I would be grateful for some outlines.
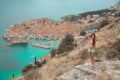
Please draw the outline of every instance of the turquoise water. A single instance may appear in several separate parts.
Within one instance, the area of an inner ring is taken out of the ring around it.
[[[60,20],[60,17],[69,14],[76,14],[87,11],[96,10],[107,8],[108,8],[112,5],[113,5],[119,1],[119,0],[81,0],[0,0],[0,80],[9,80],[7,79],[13,75],[11,74],[15,74],[15,76],[17,76],[21,74],[21,69],[25,66],[30,63],[34,60],[34,57],[40,58],[48,54],[49,54],[50,50],[45,49],[37,48],[30,46],[34,43],[39,42],[47,42],[44,40],[40,40],[34,41],[36,40],[31,40],[29,44],[22,44],[10,46],[6,46],[6,42],[4,41],[2,37],[6,29],[9,28],[10,25],[19,23],[30,19],[35,18],[45,17],[50,18],[56,20]]]
[[[7,47],[8,46],[2,45],[0,47],[0,52],[1,50],[0,57],[0,80],[9,80],[7,79],[13,75],[11,74],[15,74],[15,76],[17,76],[21,74],[21,71],[24,66],[34,61],[34,57],[38,57],[36,58],[38,59],[46,55],[50,52],[50,49],[44,49],[33,47],[32,48],[32,44],[37,43],[44,42],[45,44],[46,40],[36,40],[38,41],[33,40],[35,41],[30,41],[30,43],[28,44],[19,44]],[[52,42],[54,41],[49,41]]]

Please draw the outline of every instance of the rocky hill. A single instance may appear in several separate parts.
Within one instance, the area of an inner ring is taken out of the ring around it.
[[[115,9],[119,11],[120,9],[120,0],[116,5],[112,6],[111,9]]]
[[[111,7],[112,8],[105,9],[94,11],[90,11],[82,13],[81,13],[74,15],[68,15],[64,16],[61,18],[63,22],[64,21],[76,23],[78,23],[79,20],[87,18],[93,18],[106,17],[110,16],[114,17],[118,16],[116,17],[120,16],[120,3],[117,3],[117,4]]]
[[[87,43],[88,43],[88,39],[87,38],[83,39],[77,39],[76,44],[77,42],[77,47],[72,50],[73,51],[62,53],[64,54],[58,55],[50,60],[46,61],[48,62],[42,66],[42,67],[31,70],[26,73],[17,79],[20,80],[96,80],[96,78],[100,78],[100,80],[119,80],[119,69],[120,64],[118,64],[120,59],[120,48],[119,50],[120,42],[120,20],[119,18],[118,22],[114,23],[114,24],[112,27],[111,24],[108,25],[103,28],[102,28],[96,33],[98,37],[98,41],[96,47],[97,51],[95,54],[95,58],[96,64],[95,62],[96,68],[96,70],[95,71],[90,69],[88,64],[86,63],[90,63],[89,56],[87,50],[89,46]],[[98,67],[98,65],[103,65],[105,64],[104,68],[105,68],[103,72],[101,72],[102,68]],[[114,74],[115,75],[111,77],[112,74]],[[108,60],[113,60],[113,62],[111,61]],[[103,79],[103,78],[107,78],[108,79]],[[114,71],[109,71],[112,70]],[[105,75],[102,74],[104,73]],[[82,74],[82,78],[81,76]],[[78,67],[75,67],[76,66]],[[74,73],[76,74],[73,74]],[[70,79],[71,78],[73,79]]]

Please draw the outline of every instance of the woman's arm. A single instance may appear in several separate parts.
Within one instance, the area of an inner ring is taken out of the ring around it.
[[[95,37],[95,41],[98,41],[98,37],[96,35]]]
[[[85,36],[89,39],[92,37],[90,36],[92,35],[88,34]]]

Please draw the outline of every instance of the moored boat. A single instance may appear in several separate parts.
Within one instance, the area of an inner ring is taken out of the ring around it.
[[[50,46],[48,46],[40,44],[36,43],[38,44],[33,44],[32,46],[40,48],[49,49],[50,49]]]

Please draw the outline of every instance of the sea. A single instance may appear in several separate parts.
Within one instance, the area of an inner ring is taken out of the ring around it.
[[[3,39],[3,36],[6,30],[7,29],[11,26],[10,25],[21,23],[25,21],[27,21],[34,18],[49,18],[55,20],[60,21],[62,16],[70,14],[76,14],[88,11],[98,10],[108,8],[116,4],[119,0],[0,0],[0,80],[9,80],[10,77],[12,77],[13,73],[16,78],[22,74],[21,70],[27,65],[34,62],[34,60],[35,56],[38,60],[39,59],[45,56],[50,53],[51,49],[45,49],[33,47],[32,44],[38,43],[51,44],[52,49],[53,48],[57,48],[59,43],[59,42],[52,40],[47,40],[41,39],[43,40],[37,40],[31,39],[28,44],[17,44],[10,46],[6,46],[7,42]]]

